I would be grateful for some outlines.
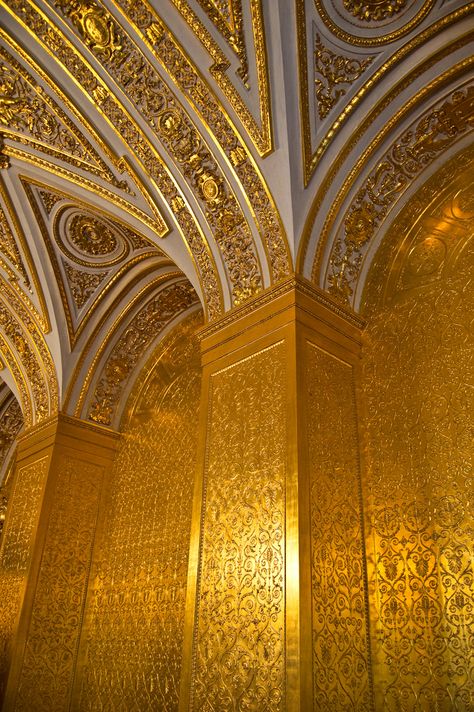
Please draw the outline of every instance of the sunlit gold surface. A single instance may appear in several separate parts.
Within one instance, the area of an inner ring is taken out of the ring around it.
[[[422,213],[414,214],[408,232],[397,232],[397,224],[386,238],[380,257],[387,265],[388,278],[382,292],[375,268],[364,300],[369,324],[363,362],[362,401],[366,414],[367,470],[364,488],[376,699],[377,710],[394,710],[402,699],[407,710],[471,710],[474,704],[472,677],[473,580],[472,559],[472,460],[474,403],[472,399],[473,347],[472,310],[473,305],[474,223],[473,179],[472,170],[453,181]],[[409,217],[401,214],[399,225]]]

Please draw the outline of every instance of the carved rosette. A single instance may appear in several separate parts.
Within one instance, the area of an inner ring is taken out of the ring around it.
[[[59,209],[53,220],[53,233],[56,246],[61,254],[55,266],[59,272],[58,278],[63,280],[68,294],[72,301],[76,315],[88,304],[94,295],[99,299],[103,291],[119,271],[125,271],[131,260],[141,260],[153,255],[159,258],[164,256],[163,252],[144,238],[122,225],[97,213],[93,213],[82,208],[67,206]],[[68,302],[63,306],[68,309]]]

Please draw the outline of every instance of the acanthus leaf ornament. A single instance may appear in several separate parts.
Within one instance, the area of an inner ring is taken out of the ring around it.
[[[341,97],[345,95],[349,86],[358,79],[372,62],[375,57],[371,56],[362,59],[336,54],[322,43],[320,36],[316,33],[315,38],[314,60],[315,64],[315,86],[319,117],[322,119],[326,117]]]
[[[390,18],[401,11],[406,5],[407,0],[343,0],[345,8],[355,17],[367,22],[378,22]]]
[[[349,302],[353,293],[365,251],[376,231],[406,186],[441,153],[454,144],[456,140],[474,128],[474,86],[470,85],[455,91],[435,108],[428,111],[411,127],[404,132],[377,164],[357,193],[346,213],[344,224],[344,234],[336,239],[332,251],[327,282],[329,291],[344,302]]]

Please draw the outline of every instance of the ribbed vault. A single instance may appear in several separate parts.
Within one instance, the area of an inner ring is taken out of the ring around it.
[[[0,34],[1,215],[1,344],[6,380],[22,406],[26,422],[31,425],[59,408],[88,417],[94,409],[99,422],[117,423],[120,409],[105,404],[103,390],[111,378],[123,399],[127,390],[117,360],[134,320],[157,318],[160,293],[166,315],[146,348],[152,349],[175,320],[200,302],[207,320],[215,319],[296,271],[357,311],[369,269],[388,225],[431,174],[470,144],[473,121],[472,55],[473,3],[335,3],[325,0],[265,3],[238,0],[220,4],[203,0],[127,1],[10,0],[4,4]],[[176,312],[170,312],[171,291],[175,294]]]

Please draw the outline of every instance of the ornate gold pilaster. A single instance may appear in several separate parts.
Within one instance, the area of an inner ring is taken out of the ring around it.
[[[118,436],[114,431],[59,414],[40,426],[31,429],[19,440],[12,496],[8,510],[0,558],[0,588],[2,599],[7,605],[2,606],[3,671],[6,693],[3,710],[48,711],[68,709],[72,686],[96,526],[106,476],[111,465]]]
[[[367,601],[357,426],[354,391],[354,371],[360,356],[361,320],[305,281],[292,278],[202,331],[202,410],[188,583],[184,659],[180,711],[193,712],[244,709],[262,712],[290,712],[314,710],[372,709],[368,634]]]

